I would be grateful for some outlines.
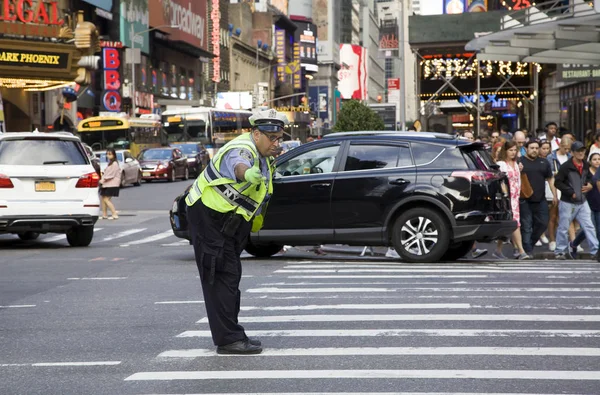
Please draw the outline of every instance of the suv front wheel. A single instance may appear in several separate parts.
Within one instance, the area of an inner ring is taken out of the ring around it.
[[[73,247],[85,247],[89,246],[93,238],[94,230],[93,226],[79,226],[69,230],[66,234],[69,245]]]
[[[269,258],[274,255],[278,253],[283,247],[282,245],[272,244],[261,244],[255,245],[249,240],[245,248],[246,252],[258,258]]]
[[[446,223],[441,215],[437,212],[431,209],[425,208],[414,208],[405,212],[399,216],[394,224],[392,231],[392,242],[397,252],[404,261],[414,263],[427,263],[439,261],[448,249],[450,237]]]

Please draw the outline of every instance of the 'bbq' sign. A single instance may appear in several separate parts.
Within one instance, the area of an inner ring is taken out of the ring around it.
[[[120,91],[121,85],[120,67],[121,63],[119,50],[115,48],[103,48],[102,53],[102,63],[103,67],[102,76],[102,87],[103,91],[101,99],[105,111],[114,112],[120,112],[122,100]]]

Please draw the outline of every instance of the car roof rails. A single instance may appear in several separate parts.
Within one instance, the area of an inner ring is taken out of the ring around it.
[[[410,137],[433,138],[437,138],[449,140],[453,140],[457,138],[454,135],[442,133],[430,132],[422,132],[410,131],[406,132],[400,131],[354,131],[352,132],[341,132],[331,133],[322,137],[327,138],[335,137],[354,136],[370,136],[368,135],[380,136]]]

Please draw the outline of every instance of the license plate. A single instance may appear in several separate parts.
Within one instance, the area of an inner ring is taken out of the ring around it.
[[[150,177],[151,175],[151,173],[145,172],[143,173],[143,177]]]
[[[38,192],[55,192],[56,188],[55,182],[53,181],[37,181],[35,184],[35,191]]]

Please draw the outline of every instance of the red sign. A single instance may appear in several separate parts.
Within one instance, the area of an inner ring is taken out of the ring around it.
[[[120,54],[118,49],[114,48],[103,48],[102,52],[103,56],[102,64],[103,66],[103,77],[102,82],[103,86],[102,103],[106,111],[113,112],[121,112],[121,103],[122,103],[120,91],[121,85],[119,67],[120,69]]]
[[[387,80],[387,84],[388,90],[399,90],[400,88],[400,79],[398,78],[390,78]]]
[[[212,29],[212,45],[214,57],[213,60],[213,82],[220,82],[220,17],[219,0],[212,0],[212,5],[213,9],[211,13]]]
[[[206,19],[207,11],[207,0],[171,0],[167,1],[159,0],[148,0],[149,18],[149,24],[153,27],[160,27],[160,30],[170,35],[168,40],[185,42],[195,47],[208,51],[208,24]],[[168,26],[177,26],[175,29]]]
[[[59,18],[59,10],[57,1],[49,1],[49,2],[30,0],[2,0],[0,4],[2,5],[0,19],[0,21],[13,22],[17,21],[27,24],[54,25],[63,25],[64,21]]]

